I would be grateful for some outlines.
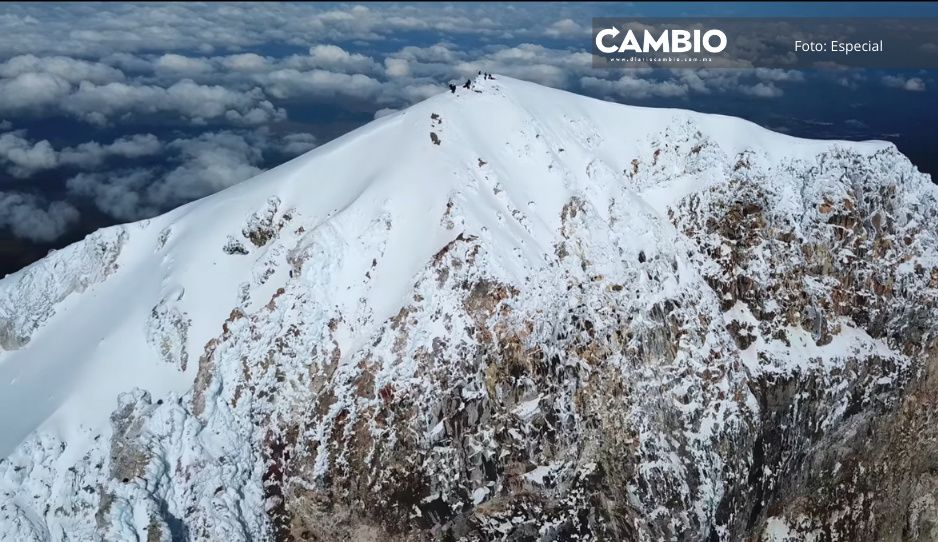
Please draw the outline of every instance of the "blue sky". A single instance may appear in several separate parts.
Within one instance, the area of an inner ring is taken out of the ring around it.
[[[892,3],[716,3],[398,4],[4,4],[0,10],[0,274],[11,271],[102,226],[145,218],[235,184],[391,111],[411,105],[482,69],[622,103],[683,108],[740,116],[779,131],[805,137],[891,140],[925,172],[938,173],[935,129],[938,82],[933,71],[888,72],[869,70],[826,72],[787,70],[600,70],[592,68],[589,53],[592,16],[881,16],[938,17],[938,3]]]

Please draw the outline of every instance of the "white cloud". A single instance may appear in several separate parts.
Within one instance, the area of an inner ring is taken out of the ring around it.
[[[751,86],[741,86],[740,89],[742,93],[756,97],[767,98],[771,98],[778,97],[783,95],[783,91],[772,83],[760,82]]]
[[[134,170],[120,170],[109,174],[95,173],[79,173],[66,181],[66,186],[71,194],[84,197],[90,198],[98,209],[119,220],[134,220],[155,215],[159,212],[157,208],[146,203],[142,195],[147,185],[153,181],[154,172],[148,169],[138,169]]]
[[[342,96],[363,99],[373,98],[380,90],[382,85],[378,80],[362,74],[356,74],[352,75],[316,69],[308,71],[301,71],[294,69],[281,69],[269,73],[257,78],[264,86],[268,93],[274,97],[281,99],[293,98],[303,96],[326,97]]]
[[[386,58],[384,62],[385,66],[385,72],[388,77],[406,77],[411,74],[410,63],[407,59],[397,58]]]
[[[924,81],[920,78],[909,78],[905,83],[903,87],[905,90],[918,92],[925,91],[926,87]]]
[[[900,88],[907,91],[917,92],[921,92],[926,90],[925,82],[921,78],[915,77],[909,78],[907,79],[900,76],[895,76],[887,75],[882,77],[882,83],[886,86],[896,88]]]
[[[80,173],[67,180],[66,185],[72,195],[90,198],[101,211],[121,220],[133,220],[151,216],[185,202],[211,194],[260,174],[265,152],[294,156],[308,151],[317,145],[315,135],[303,132],[274,137],[264,129],[250,132],[219,131],[204,133],[194,137],[181,138],[162,144],[151,135],[137,136],[116,141],[110,145],[93,147],[95,152],[99,147],[113,153],[122,152],[126,155],[152,151],[158,143],[164,154],[163,164],[150,167],[121,168],[105,172]],[[89,145],[78,145],[76,149],[90,149]],[[95,156],[94,152],[89,152],[84,156]]]
[[[95,141],[91,141],[57,151],[47,140],[33,142],[24,137],[24,130],[0,134],[0,162],[5,163],[10,174],[19,178],[26,178],[38,172],[58,167],[73,167],[83,169],[98,167],[111,157],[136,158],[155,155],[161,151],[162,143],[153,134],[140,134],[122,137],[107,145],[103,145]]]
[[[392,57],[405,59],[414,63],[425,64],[435,64],[452,63],[460,60],[460,56],[456,49],[455,45],[439,43],[428,47],[406,46],[391,55]]]
[[[661,81],[639,77],[631,74],[626,74],[615,80],[600,79],[593,77],[585,77],[580,80],[582,87],[589,91],[609,95],[616,95],[626,98],[635,98],[640,99],[659,96],[668,97],[679,97],[686,96],[689,91],[688,86],[670,80]]]
[[[570,18],[566,18],[555,22],[550,25],[545,32],[546,36],[555,37],[574,36],[586,34],[586,29]]]
[[[161,150],[162,145],[155,135],[151,134],[139,134],[131,136],[119,138],[109,145],[103,148],[110,154],[129,158],[136,158],[156,154]]]
[[[852,71],[842,74],[834,74],[835,82],[839,85],[851,89],[857,89],[861,83],[865,83],[869,78],[861,72],[857,71]]]
[[[755,77],[761,81],[778,82],[799,82],[804,81],[804,75],[801,71],[795,70],[789,70],[774,68],[755,68],[754,73]]]
[[[249,4],[229,4],[225,5],[173,3],[142,3],[129,10],[106,4],[96,5],[92,11],[82,4],[57,6],[54,10],[35,4],[10,4],[0,20],[0,56],[11,56],[22,53],[75,55],[83,57],[104,56],[116,50],[132,53],[147,51],[177,52],[198,50],[207,55],[219,51],[238,52],[267,43],[278,43],[307,47],[320,43],[346,43],[352,40],[377,41],[404,32],[434,32],[449,36],[476,35],[491,39],[513,36],[531,39],[574,32],[576,8],[550,4],[519,7],[502,5],[471,4],[441,5],[375,4],[368,6],[347,6],[329,7],[317,4],[283,4],[274,9],[261,9]]]
[[[103,145],[95,141],[86,142],[73,147],[62,149],[59,154],[59,164],[87,169],[99,166],[110,157],[135,158],[156,155],[162,150],[162,144],[157,137],[151,134],[140,134],[121,138],[108,145]]]
[[[47,204],[40,198],[32,195],[14,192],[0,192],[0,228],[8,229],[15,237],[35,242],[50,242],[64,234],[79,218],[79,212],[71,204],[61,201],[57,201]]]
[[[378,119],[392,114],[397,112],[397,109],[389,108],[382,108],[375,112],[374,119]]]
[[[591,67],[592,56],[588,53],[581,51],[567,51],[548,48],[534,44],[527,43],[512,47],[501,48],[480,58],[461,62],[456,65],[457,72],[464,76],[474,74],[480,70],[491,73],[498,73],[557,88],[565,88],[572,77],[596,73]]]
[[[249,72],[253,72],[262,71],[268,68],[268,61],[263,57],[254,53],[244,53],[242,54],[231,55],[217,58],[218,62],[225,68],[232,71]]]
[[[61,77],[47,73],[30,73],[19,74],[11,78],[0,80],[0,111],[10,113],[26,111],[35,111],[58,102],[70,92],[71,86],[69,82]]]
[[[113,117],[129,114],[134,115],[149,115],[166,112],[177,113],[196,123],[221,118],[244,124],[259,124],[284,119],[285,112],[268,101],[260,89],[240,92],[217,85],[202,85],[186,78],[167,88],[151,85],[112,83],[105,85],[83,82],[76,91],[62,99],[62,109],[84,120],[97,124],[103,124]]]
[[[710,69],[653,71],[649,68],[624,69],[624,74],[617,79],[611,80],[593,76],[586,76],[579,80],[584,90],[604,96],[615,96],[640,99],[655,97],[683,98],[695,94],[711,95],[715,93],[728,94],[739,94],[763,98],[775,98],[784,95],[784,91],[779,85],[803,81],[803,74],[795,70],[766,69],[748,70]]]
[[[37,109],[41,106],[59,108],[72,116],[99,125],[132,121],[143,115],[174,114],[194,124],[214,123],[258,126],[286,118],[286,113],[276,101],[358,100],[398,109],[445,90],[445,83],[462,79],[481,70],[516,77],[563,89],[584,80],[583,88],[608,95],[682,97],[690,93],[733,92],[764,97],[781,96],[783,84],[804,80],[800,71],[765,69],[752,71],[744,83],[738,75],[673,73],[667,78],[647,79],[639,74],[605,73],[592,69],[590,55],[577,46],[565,50],[528,43],[505,47],[493,42],[472,50],[446,41],[423,47],[409,46],[375,57],[351,50],[347,43],[366,48],[368,41],[406,29],[446,31],[448,35],[471,32],[515,42],[528,31],[509,24],[513,17],[542,18],[540,35],[571,39],[585,28],[565,10],[509,10],[503,13],[480,6],[470,9],[427,10],[414,7],[372,6],[307,11],[304,16],[308,27],[299,33],[284,12],[258,15],[235,5],[226,15],[224,24],[211,26],[206,48],[191,43],[187,49],[211,51],[244,48],[261,38],[256,29],[258,17],[275,17],[283,23],[276,33],[266,35],[271,41],[308,46],[308,53],[279,58],[262,56],[248,51],[209,57],[185,56],[178,52],[148,53],[110,53],[100,62],[88,65],[120,67],[133,78],[102,83],[83,79],[74,86],[57,87],[54,80],[41,81],[41,91],[31,94],[27,104],[7,104],[7,110]],[[154,10],[159,16],[151,26],[180,19],[180,9]],[[185,11],[187,18],[207,20],[219,14],[209,9]],[[87,40],[103,39],[110,29],[100,29],[83,37]],[[248,31],[238,26],[241,17],[251,18],[253,24]],[[336,29],[345,25],[358,31],[345,34]],[[23,63],[24,69],[41,63],[35,60]],[[332,26],[319,35],[320,24]],[[309,44],[310,39],[322,39],[324,43]],[[5,109],[0,95],[0,113]],[[145,36],[151,29],[139,29]],[[471,29],[459,28],[469,22]]]
[[[283,143],[281,149],[285,154],[296,155],[302,154],[316,147],[317,141],[314,135],[307,133],[294,133],[283,136]]]
[[[116,52],[107,54],[100,58],[100,62],[114,67],[121,70],[124,74],[136,72],[150,72],[154,70],[152,61],[137,55],[123,52]]]
[[[89,81],[100,84],[124,80],[125,76],[120,70],[99,62],[93,62],[62,56],[38,57],[32,54],[14,57],[0,64],[0,77],[7,78],[14,78],[20,75],[42,73],[53,75],[71,83],[77,83],[83,81]]]
[[[169,148],[179,153],[181,163],[155,183],[149,185],[146,192],[149,200],[162,207],[205,196],[231,186],[256,175],[262,171],[255,165],[262,159],[262,150],[249,141],[243,136],[232,132],[224,131],[215,133],[206,133],[194,138],[174,140],[168,144]]]
[[[57,163],[57,156],[51,144],[46,140],[33,143],[22,137],[22,132],[11,132],[0,135],[0,160],[7,165],[7,171],[15,177],[24,178],[29,176],[38,171],[55,167]]]
[[[157,73],[165,74],[193,76],[210,72],[214,69],[211,62],[203,58],[195,58],[183,56],[176,54],[164,54],[155,61],[154,66]]]
[[[229,131],[209,132],[190,138],[179,138],[161,146],[165,154],[162,166],[117,169],[107,172],[79,173],[65,183],[72,194],[91,199],[100,210],[122,220],[132,220],[151,216],[185,202],[208,195],[243,181],[261,172],[260,166],[265,150],[275,150],[282,154],[299,154],[313,148],[317,142],[312,134],[304,133],[289,134],[275,141],[263,130],[239,133]],[[146,135],[118,141],[104,148],[129,154],[152,150],[155,142]]]
[[[21,60],[13,65],[9,62],[4,65],[8,76],[0,79],[0,112],[10,114],[61,111],[93,124],[104,125],[115,119],[129,120],[138,115],[150,115],[160,113],[175,113],[196,124],[218,119],[238,124],[255,125],[281,120],[287,115],[283,109],[274,106],[260,88],[247,88],[240,90],[221,85],[199,84],[189,78],[178,81],[167,87],[133,81],[115,80],[98,84],[100,80],[123,79],[123,74],[119,77],[98,77],[93,74],[87,79],[80,78],[93,71],[91,63],[79,63],[73,66],[60,57],[51,63],[32,57],[17,57]],[[178,55],[163,55],[153,66],[154,72],[164,75],[171,72],[176,75],[199,73],[206,74],[211,65],[207,60],[182,57]],[[50,71],[22,71],[28,68],[45,69]]]
[[[305,66],[346,73],[375,73],[380,71],[376,62],[371,58],[361,54],[351,53],[336,45],[316,45],[310,48],[308,57],[292,57],[287,61]]]
[[[401,103],[403,100],[403,105],[410,105],[414,103],[422,101],[447,89],[440,83],[410,83],[391,90],[383,99],[383,103]]]

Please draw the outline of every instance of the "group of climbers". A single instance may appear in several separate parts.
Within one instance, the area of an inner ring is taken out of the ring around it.
[[[489,73],[480,71],[479,70],[478,75],[483,76],[487,80],[493,80],[496,78]],[[461,87],[467,89],[472,89],[472,79],[468,79]],[[457,87],[455,84],[449,83],[448,87],[451,93],[455,94]]]

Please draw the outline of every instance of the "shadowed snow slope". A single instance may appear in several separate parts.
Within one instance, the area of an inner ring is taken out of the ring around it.
[[[244,183],[150,220],[104,229],[0,281],[0,455],[0,536],[11,540],[344,539],[567,539],[574,534],[602,539],[715,539],[805,537],[908,522],[917,498],[932,493],[932,481],[899,504],[900,519],[863,520],[863,487],[835,502],[803,503],[859,431],[902,415],[934,356],[936,264],[935,187],[887,142],[808,141],[777,134],[740,119],[685,111],[621,106],[498,76],[393,113]],[[885,472],[876,484],[908,483]],[[935,511],[921,504],[915,522]]]

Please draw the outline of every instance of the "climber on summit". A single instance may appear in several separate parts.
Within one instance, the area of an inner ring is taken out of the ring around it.
[[[451,92],[451,93],[455,94],[456,88],[457,88],[456,85],[452,84],[449,84],[448,86]]]
[[[467,79],[466,83],[463,86],[463,88],[467,89],[471,89],[471,79]]]

